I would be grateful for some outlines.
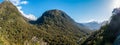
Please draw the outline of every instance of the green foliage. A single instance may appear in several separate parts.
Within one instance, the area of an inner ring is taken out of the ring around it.
[[[49,44],[50,42],[50,45],[59,45],[57,44],[66,45],[77,45],[77,41],[78,41],[80,37],[82,37],[85,33],[81,31],[79,27],[77,26],[76,25],[74,21],[62,11],[58,10],[50,10],[44,13],[43,14],[34,24],[40,29],[45,31],[51,35],[49,38],[45,39]]]
[[[29,23],[28,22],[21,14],[13,4],[7,1],[6,1],[0,4],[0,44],[5,45],[28,45],[26,44],[33,45],[43,45],[41,44],[47,45],[45,44],[52,45],[78,45],[77,42],[81,36],[82,37],[84,34],[85,36],[85,33],[81,31],[79,27],[78,27],[74,24],[75,22],[68,16],[63,12],[55,11],[57,12],[52,12],[51,11],[52,15],[46,15],[46,14],[40,18],[40,22],[39,23],[39,18],[36,22],[35,25],[33,25]]]

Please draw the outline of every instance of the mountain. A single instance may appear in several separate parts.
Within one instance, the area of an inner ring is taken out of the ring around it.
[[[88,27],[82,23],[77,23],[78,27],[82,30],[83,30],[87,33],[90,33],[94,31],[92,30]]]
[[[46,30],[48,34],[49,33],[52,34],[54,36],[61,36],[57,38],[60,39],[58,38],[62,38],[66,37],[68,39],[66,40],[66,39],[61,39],[64,40],[65,40],[69,43],[67,44],[73,43],[73,45],[77,45],[75,44],[78,40],[78,39],[84,35],[88,34],[88,31],[87,33],[84,29],[83,31],[78,25],[77,27],[77,23],[72,19],[64,12],[60,10],[56,9],[52,9],[54,10],[49,10],[43,13],[44,14],[33,23],[33,24],[37,25],[38,28],[42,30]],[[49,42],[52,43],[58,43],[62,41],[60,40],[53,39],[56,41],[59,41],[57,42]],[[67,40],[69,40],[68,42]],[[67,45],[66,43],[65,45]]]
[[[101,26],[102,25],[97,22],[93,21],[94,22],[82,23],[82,24],[87,27],[91,30],[99,30]]]
[[[95,30],[93,31],[98,30],[100,29],[100,28],[108,23],[108,21],[104,21],[100,23],[93,21],[94,22],[82,23],[78,23],[79,25],[87,28],[90,30]]]
[[[85,42],[81,44],[84,45],[119,45],[120,39],[119,34],[120,36],[120,27],[119,29],[120,25],[120,8],[116,8],[118,9],[114,9],[112,13],[114,14],[111,16],[111,20],[110,20],[109,24],[106,25],[101,27],[103,28],[99,29],[101,30],[95,32],[84,41]]]
[[[22,16],[22,14],[17,10],[16,6],[14,6],[11,2],[7,1],[5,1],[1,3],[0,6],[0,44],[3,45],[22,45],[31,44],[32,45],[37,44],[41,44],[39,43],[44,42],[42,39],[42,34],[47,35],[47,33],[45,33],[45,32],[38,29],[34,26],[29,24],[26,20],[26,18]],[[35,39],[39,39],[35,41],[34,42]]]
[[[23,16],[22,15],[14,5],[9,1],[5,1],[1,3],[0,6],[0,44],[3,45],[78,45],[77,41],[80,40],[78,39],[84,36],[87,36],[88,34],[89,33],[79,27],[75,21],[71,18],[64,12],[60,10],[56,9],[52,10],[49,10],[43,13],[43,15],[35,21],[31,21],[26,18]]]
[[[87,32],[86,31],[81,29],[73,19],[69,17],[66,13],[62,11],[57,9],[52,9],[54,10],[49,10],[43,13],[43,14],[40,18],[39,17],[37,21],[34,22],[38,25],[38,27],[42,25],[49,25],[50,27],[55,26],[56,27],[60,27],[57,29],[64,30],[68,30],[74,32],[75,30],[75,33],[81,33],[79,32],[89,33]]]

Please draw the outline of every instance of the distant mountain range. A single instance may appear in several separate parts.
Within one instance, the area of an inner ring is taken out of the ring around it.
[[[91,21],[93,22],[83,23],[77,23],[80,25],[89,29],[90,30],[99,30],[100,28],[108,23],[108,21],[104,21],[100,23],[99,23],[95,21]]]

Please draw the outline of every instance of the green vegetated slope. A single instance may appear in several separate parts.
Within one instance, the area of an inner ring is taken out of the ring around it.
[[[85,36],[87,33],[83,30],[82,30],[77,26],[76,25],[76,24],[67,14],[62,11],[58,10],[51,10],[47,11],[39,18],[37,19],[39,20],[34,21],[30,21],[30,24],[27,20],[26,22],[27,19],[24,17],[22,15],[12,3],[8,1],[5,1],[1,3],[0,6],[0,44],[5,45],[28,45],[26,44],[31,45],[47,45],[45,44],[52,45],[78,45],[77,42],[78,41],[80,37]]]
[[[35,37],[36,37],[37,40],[37,38],[40,39],[35,42],[39,42],[37,41],[41,40],[42,34],[46,35],[48,33],[45,33],[45,32],[38,29],[34,26],[29,24],[29,23],[25,21],[24,17],[20,14],[16,7],[10,2],[4,1],[6,2],[2,2],[0,5],[0,43],[6,45],[18,45],[29,44],[33,45],[31,43],[35,44],[33,42],[35,41],[31,39]]]
[[[118,8],[113,14],[112,16],[109,24],[107,24],[100,29],[100,30],[95,32],[82,43],[82,45],[120,45],[120,37],[119,39],[120,31],[120,11]],[[117,14],[114,14],[115,13]]]
[[[48,33],[52,34],[53,38],[52,36],[53,40],[52,38],[53,41],[52,42],[48,40],[46,41],[51,43],[54,44],[54,43],[58,44],[62,44],[63,42],[67,42],[63,45],[75,45],[76,43],[79,39],[81,37],[86,35],[86,32],[85,31],[80,29],[74,21],[64,12],[60,10],[54,9],[55,10],[51,10],[47,11],[44,13],[43,14],[37,21],[36,20],[34,24],[36,24],[38,28],[40,28],[42,30],[46,31]],[[61,40],[58,40],[59,39]]]

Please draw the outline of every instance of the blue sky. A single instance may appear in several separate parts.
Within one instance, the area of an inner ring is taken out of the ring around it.
[[[19,3],[19,4],[15,6],[19,7],[23,7],[19,10],[26,14],[30,14],[33,15],[38,18],[47,10],[56,9],[63,10],[65,12],[72,18],[77,22],[80,22],[81,23],[93,21],[102,22],[102,21],[110,19],[110,16],[113,14],[111,14],[113,7],[112,8],[113,4],[113,0],[19,0],[18,2],[26,1],[28,3],[22,4]],[[16,1],[17,3],[17,0],[13,0],[11,1]],[[0,0],[1,3],[2,0]],[[114,2],[116,3],[115,0]]]

